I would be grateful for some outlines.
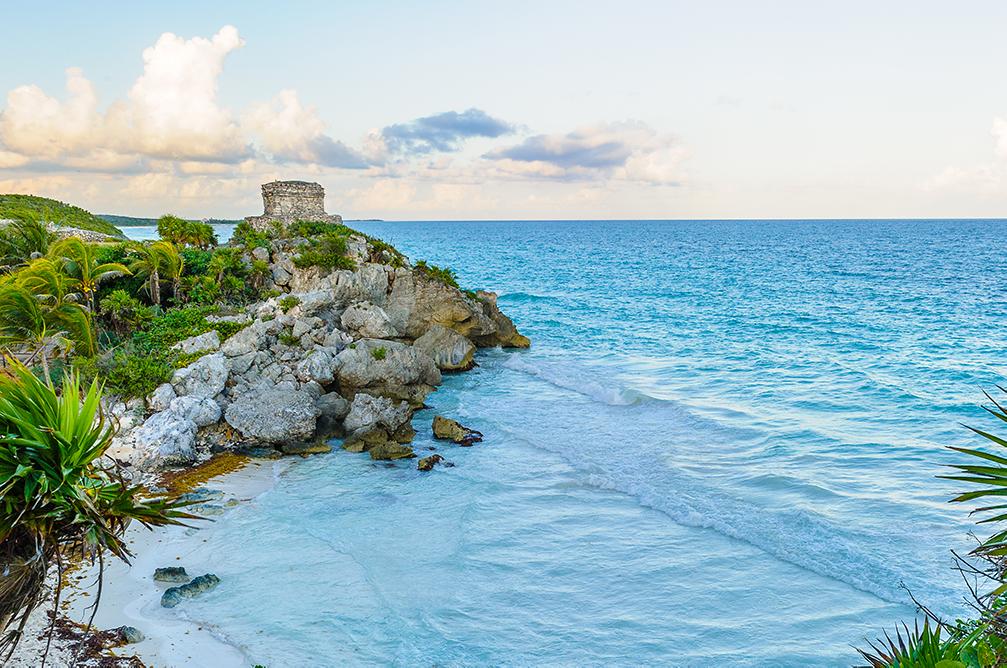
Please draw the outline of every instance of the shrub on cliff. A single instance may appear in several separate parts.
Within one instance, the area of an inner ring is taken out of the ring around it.
[[[311,245],[303,248],[298,255],[293,258],[293,262],[298,268],[317,267],[325,269],[343,269],[352,270],[355,266],[353,260],[347,256],[348,247],[345,234],[334,231],[330,231],[312,239]]]
[[[428,263],[424,260],[417,260],[414,267],[427,277],[445,284],[451,287],[459,288],[455,272],[451,269],[446,267],[442,268]]]
[[[25,367],[13,362],[9,374],[0,375],[0,481],[0,633],[0,650],[5,650],[9,659],[21,638],[21,632],[29,615],[42,601],[46,576],[51,565],[57,568],[54,608],[58,612],[65,568],[74,560],[87,559],[99,561],[99,598],[105,551],[127,562],[132,555],[122,535],[134,519],[149,527],[176,524],[192,516],[180,509],[186,504],[164,499],[145,499],[142,488],[129,485],[112,459],[102,459],[115,432],[100,408],[101,387],[95,382],[84,388],[77,373],[66,375],[59,391],[51,384],[40,381]]]

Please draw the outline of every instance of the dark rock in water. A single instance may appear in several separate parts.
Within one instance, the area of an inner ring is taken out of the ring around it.
[[[201,487],[179,496],[177,500],[196,503],[201,503],[222,498],[225,495],[223,491]]]
[[[431,471],[436,464],[444,461],[444,458],[440,454],[436,454],[422,458],[418,462],[417,469],[421,471]]]
[[[173,587],[165,591],[161,599],[161,603],[162,607],[173,608],[187,598],[192,598],[211,590],[219,584],[220,580],[215,574],[206,574],[195,578],[187,584],[177,587]]]
[[[278,459],[282,457],[282,453],[274,448],[267,446],[247,446],[237,448],[236,451],[239,454],[254,458],[267,459]]]
[[[165,567],[155,569],[153,579],[158,582],[181,583],[186,583],[191,581],[184,567]]]
[[[332,451],[332,447],[326,443],[322,442],[303,442],[301,443],[288,443],[280,446],[282,453],[288,455],[299,455],[306,456],[312,454],[324,454]]]
[[[375,446],[368,450],[368,452],[373,460],[392,460],[408,458],[412,458],[416,456],[412,448],[395,442],[386,442]]]
[[[441,416],[435,416],[433,422],[432,427],[435,438],[449,440],[464,447],[470,446],[477,442],[482,441],[483,435],[479,432],[471,429],[462,425],[458,422]]]
[[[141,642],[145,639],[145,635],[137,628],[130,626],[122,626],[111,630],[111,631],[117,635],[120,641],[124,644],[132,644]]]

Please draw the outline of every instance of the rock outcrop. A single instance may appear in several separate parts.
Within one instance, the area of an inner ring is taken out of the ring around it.
[[[304,455],[325,450],[324,439],[341,435],[346,451],[369,453],[373,459],[395,459],[415,456],[409,444],[415,434],[410,423],[413,414],[442,381],[441,372],[471,369],[477,346],[526,347],[529,342],[499,310],[492,292],[466,293],[437,279],[424,268],[412,268],[398,253],[359,234],[346,237],[347,256],[356,264],[354,269],[323,270],[316,267],[299,268],[293,259],[312,242],[279,237],[268,248],[244,249],[253,258],[269,262],[275,297],[247,306],[241,313],[214,317],[244,327],[223,341],[215,330],[182,341],[175,346],[183,355],[199,356],[140,402],[122,406],[115,415],[121,426],[110,453],[141,468],[189,464],[224,448]],[[457,443],[470,444],[478,432],[466,430]]]

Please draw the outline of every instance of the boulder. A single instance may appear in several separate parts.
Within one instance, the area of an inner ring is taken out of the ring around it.
[[[122,626],[111,630],[111,631],[121,644],[133,644],[141,642],[145,639],[145,635],[138,628],[131,626]]]
[[[367,338],[385,338],[397,336],[396,330],[387,314],[381,307],[369,302],[357,302],[348,307],[343,313],[340,321],[342,328],[358,337]]]
[[[417,466],[418,471],[431,471],[436,464],[444,461],[444,458],[440,454],[436,454],[419,459]]]
[[[199,335],[188,338],[172,346],[173,349],[178,350],[183,354],[188,355],[199,352],[210,352],[218,350],[221,344],[218,332],[213,329]]]
[[[196,460],[195,441],[197,426],[194,421],[185,416],[169,409],[152,415],[133,432],[136,454],[137,464],[189,464]]]
[[[426,333],[413,343],[413,347],[421,351],[433,359],[435,363],[441,371],[462,371],[470,369],[474,366],[475,345],[465,337],[450,329],[439,324],[433,324]]]
[[[308,393],[301,390],[285,390],[274,388],[245,394],[227,407],[224,414],[226,422],[248,439],[266,443],[283,443],[309,440],[314,434],[319,411],[312,396]]]
[[[165,567],[161,568],[156,568],[153,577],[154,581],[172,583],[187,583],[191,580],[184,567]]]
[[[197,427],[203,427],[218,422],[221,416],[221,410],[220,405],[211,399],[188,396],[182,396],[173,400],[168,409],[194,422]]]
[[[376,339],[365,339],[339,353],[336,359],[337,370],[336,375],[342,390],[366,390],[371,393],[420,404],[433,388],[441,383],[440,372],[432,359],[420,350],[399,342]]]
[[[326,394],[322,394],[316,398],[315,403],[316,407],[319,411],[319,417],[317,423],[317,435],[322,436],[342,435],[343,431],[343,420],[350,411],[350,402],[336,392],[331,392]]]
[[[170,588],[163,593],[161,600],[162,607],[170,608],[174,607],[187,598],[193,598],[205,592],[213,589],[219,584],[220,580],[215,574],[206,574],[197,577],[187,584]]]
[[[359,392],[354,398],[345,417],[343,426],[348,433],[352,434],[356,432],[370,431],[376,427],[384,428],[390,433],[394,433],[409,422],[412,416],[412,410],[408,403],[403,401],[396,401],[383,397],[378,397]]]
[[[159,412],[167,409],[172,401],[177,397],[174,389],[170,383],[164,383],[160,385],[148,396],[146,404],[148,409],[153,412]]]
[[[192,396],[202,398],[213,398],[223,390],[229,374],[229,369],[223,353],[215,353],[200,358],[195,362],[175,372],[171,380],[172,387],[179,396]]]
[[[432,426],[434,437],[438,439],[450,440],[462,446],[470,446],[482,440],[483,436],[480,432],[471,429],[462,425],[458,422],[441,416],[435,416],[433,420]]]
[[[258,351],[264,347],[268,326],[263,320],[256,320],[252,324],[236,333],[226,340],[220,347],[220,351],[229,358],[237,357]]]
[[[332,382],[335,377],[335,357],[325,350],[317,349],[309,353],[307,357],[297,364],[295,374],[301,382],[313,381],[324,385]]]
[[[394,460],[408,458],[414,458],[416,455],[411,447],[391,441],[380,443],[367,450],[372,460]]]

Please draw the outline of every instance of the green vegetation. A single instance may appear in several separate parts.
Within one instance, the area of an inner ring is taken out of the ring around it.
[[[245,248],[250,250],[254,248],[259,247],[268,249],[272,239],[279,237],[279,228],[270,233],[255,230],[247,221],[243,221],[235,227],[232,236],[232,242]]]
[[[25,264],[34,256],[45,255],[48,251],[49,247],[55,240],[55,236],[49,230],[45,222],[33,213],[14,218],[8,226],[0,229],[0,265],[6,270]]]
[[[211,248],[219,244],[215,233],[210,225],[202,222],[182,219],[169,214],[161,217],[157,223],[158,234],[162,240],[167,241],[177,246],[190,246],[201,249]]]
[[[30,195],[8,194],[0,196],[0,219],[18,219],[31,218],[51,222],[58,226],[66,226],[103,233],[115,237],[123,237],[121,231],[111,223],[81,208],[51,199]]]
[[[372,358],[378,361],[385,360],[387,353],[387,349],[384,347],[378,347],[371,349]]]
[[[435,265],[430,264],[423,260],[418,260],[415,264],[415,268],[429,278],[433,279],[453,288],[459,288],[454,271],[446,267],[442,268]]]
[[[292,347],[300,344],[300,338],[293,335],[292,330],[288,329],[278,335],[278,341],[283,345]]]
[[[282,298],[279,302],[279,306],[281,310],[285,313],[294,307],[301,303],[301,299],[293,295],[289,295]]]
[[[327,231],[317,236],[312,238],[312,244],[302,250],[293,260],[294,265],[299,268],[318,267],[325,269],[343,269],[352,270],[355,266],[353,260],[347,256],[347,235],[339,231]]]
[[[104,551],[127,562],[132,554],[122,536],[132,520],[149,527],[177,524],[192,516],[181,509],[185,504],[164,499],[145,499],[143,489],[128,484],[117,465],[103,458],[115,431],[100,409],[101,386],[95,381],[85,388],[77,374],[66,374],[59,390],[34,376],[29,369],[14,362],[9,374],[0,375],[0,492],[0,558],[5,575],[0,581],[0,647],[9,659],[20,640],[26,619],[41,602],[47,573],[55,565],[57,572],[54,610],[59,611],[64,572],[73,560],[95,560],[99,565],[99,591],[104,572]]]
[[[992,505],[976,508],[971,512],[986,516],[978,523],[998,526],[993,535],[982,541],[966,558],[953,553],[968,588],[968,603],[978,613],[976,618],[948,623],[933,615],[927,608],[919,606],[926,618],[923,629],[916,625],[912,631],[904,624],[900,632],[897,628],[894,641],[889,635],[870,644],[870,650],[858,650],[872,668],[990,668],[1007,666],[1007,626],[1004,615],[1007,611],[1007,541],[1007,504],[996,503],[1007,494],[1007,456],[973,448],[951,447],[955,452],[972,457],[970,462],[952,465],[958,472],[941,478],[977,485],[981,488],[965,492],[954,498],[952,502],[965,503],[980,499],[991,499]],[[1007,412],[1002,403],[985,393],[992,406],[983,406],[987,412],[1002,422],[1007,422]],[[1007,440],[988,431],[967,427],[994,446],[1007,449]]]

